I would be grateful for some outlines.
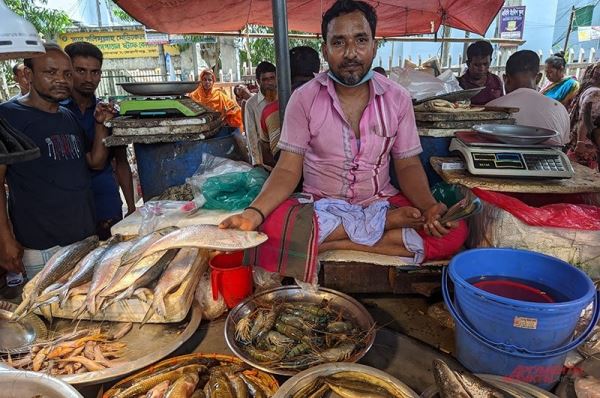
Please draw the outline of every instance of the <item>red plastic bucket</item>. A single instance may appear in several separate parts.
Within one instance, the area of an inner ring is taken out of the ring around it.
[[[211,270],[211,282],[214,300],[218,299],[218,293],[221,293],[228,307],[232,308],[251,294],[253,288],[252,271],[251,267],[243,264],[244,255],[243,251],[229,253],[216,255],[209,262]]]

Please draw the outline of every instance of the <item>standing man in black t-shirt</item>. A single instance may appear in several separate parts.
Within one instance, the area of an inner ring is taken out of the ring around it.
[[[31,87],[27,96],[0,105],[0,116],[15,128],[30,138],[40,147],[41,157],[32,161],[0,166],[0,267],[15,272],[25,270],[29,279],[41,270],[46,262],[59,248],[95,234],[94,204],[88,167],[95,170],[101,169],[105,165],[108,152],[102,141],[109,133],[103,123],[113,117],[113,109],[107,104],[99,104],[94,115],[96,134],[92,143],[87,140],[83,129],[71,112],[58,104],[71,95],[72,83],[72,66],[69,56],[56,44],[45,44],[46,55],[25,60],[25,73]],[[5,179],[9,187],[8,214],[6,204]]]

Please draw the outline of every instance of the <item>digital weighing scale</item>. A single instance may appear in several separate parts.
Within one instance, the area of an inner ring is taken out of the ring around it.
[[[191,99],[186,97],[172,96],[174,97],[133,97],[124,100],[119,103],[120,108],[119,112],[121,116],[150,117],[165,117],[169,116],[186,117],[194,117],[206,113],[207,109],[202,106]]]
[[[506,144],[482,136],[476,132],[457,132],[451,142],[449,150],[459,152],[464,161],[468,172],[476,176],[487,176],[525,178],[570,178],[574,176],[574,171],[568,158],[561,150],[547,144],[525,145]]]

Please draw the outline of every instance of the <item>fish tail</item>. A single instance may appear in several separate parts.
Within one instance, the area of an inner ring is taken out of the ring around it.
[[[144,325],[151,319],[155,312],[155,309],[153,305],[151,305],[145,315],[141,322],[140,327],[141,327]]]
[[[17,321],[20,319],[27,313],[30,306],[31,300],[31,295],[30,295],[21,303],[13,313],[11,316],[10,320],[13,321]]]
[[[69,288],[68,290],[67,286],[64,286],[59,289],[58,288],[59,303],[59,307],[63,307],[69,297]]]
[[[81,306],[76,310],[75,310],[74,314],[73,321],[80,319],[84,313],[87,309],[87,302],[83,302]]]
[[[85,304],[87,306],[87,310],[91,317],[92,316],[96,313],[96,295],[94,294],[89,293],[86,301]]]

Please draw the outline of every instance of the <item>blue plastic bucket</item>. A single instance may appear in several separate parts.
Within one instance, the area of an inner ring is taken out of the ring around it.
[[[573,266],[559,259],[535,252],[522,250],[489,248],[466,251],[454,257],[449,266],[449,275],[455,287],[455,304],[464,319],[477,331],[490,340],[534,352],[543,352],[559,347],[570,340],[581,313],[594,300],[595,290],[593,282],[585,273]],[[562,300],[552,303],[544,303],[516,300],[492,294],[472,285],[476,281],[488,280],[492,278],[506,278],[549,288],[548,292],[555,292],[561,296]]]
[[[454,257],[448,268],[444,269],[442,288],[445,302],[456,323],[456,357],[471,372],[493,374],[512,377],[548,389],[552,387],[561,375],[563,364],[567,353],[582,343],[591,332],[599,317],[598,295],[592,283],[583,283],[588,277],[576,268],[554,258],[529,251],[506,249],[475,249]],[[496,277],[500,276],[538,282],[557,290],[570,300],[557,303],[535,303],[509,299],[478,289],[469,283],[474,277],[487,275]],[[594,300],[594,313],[591,321],[585,331],[572,341],[573,332],[582,310]],[[448,277],[454,282],[455,290],[454,300],[449,296]]]

